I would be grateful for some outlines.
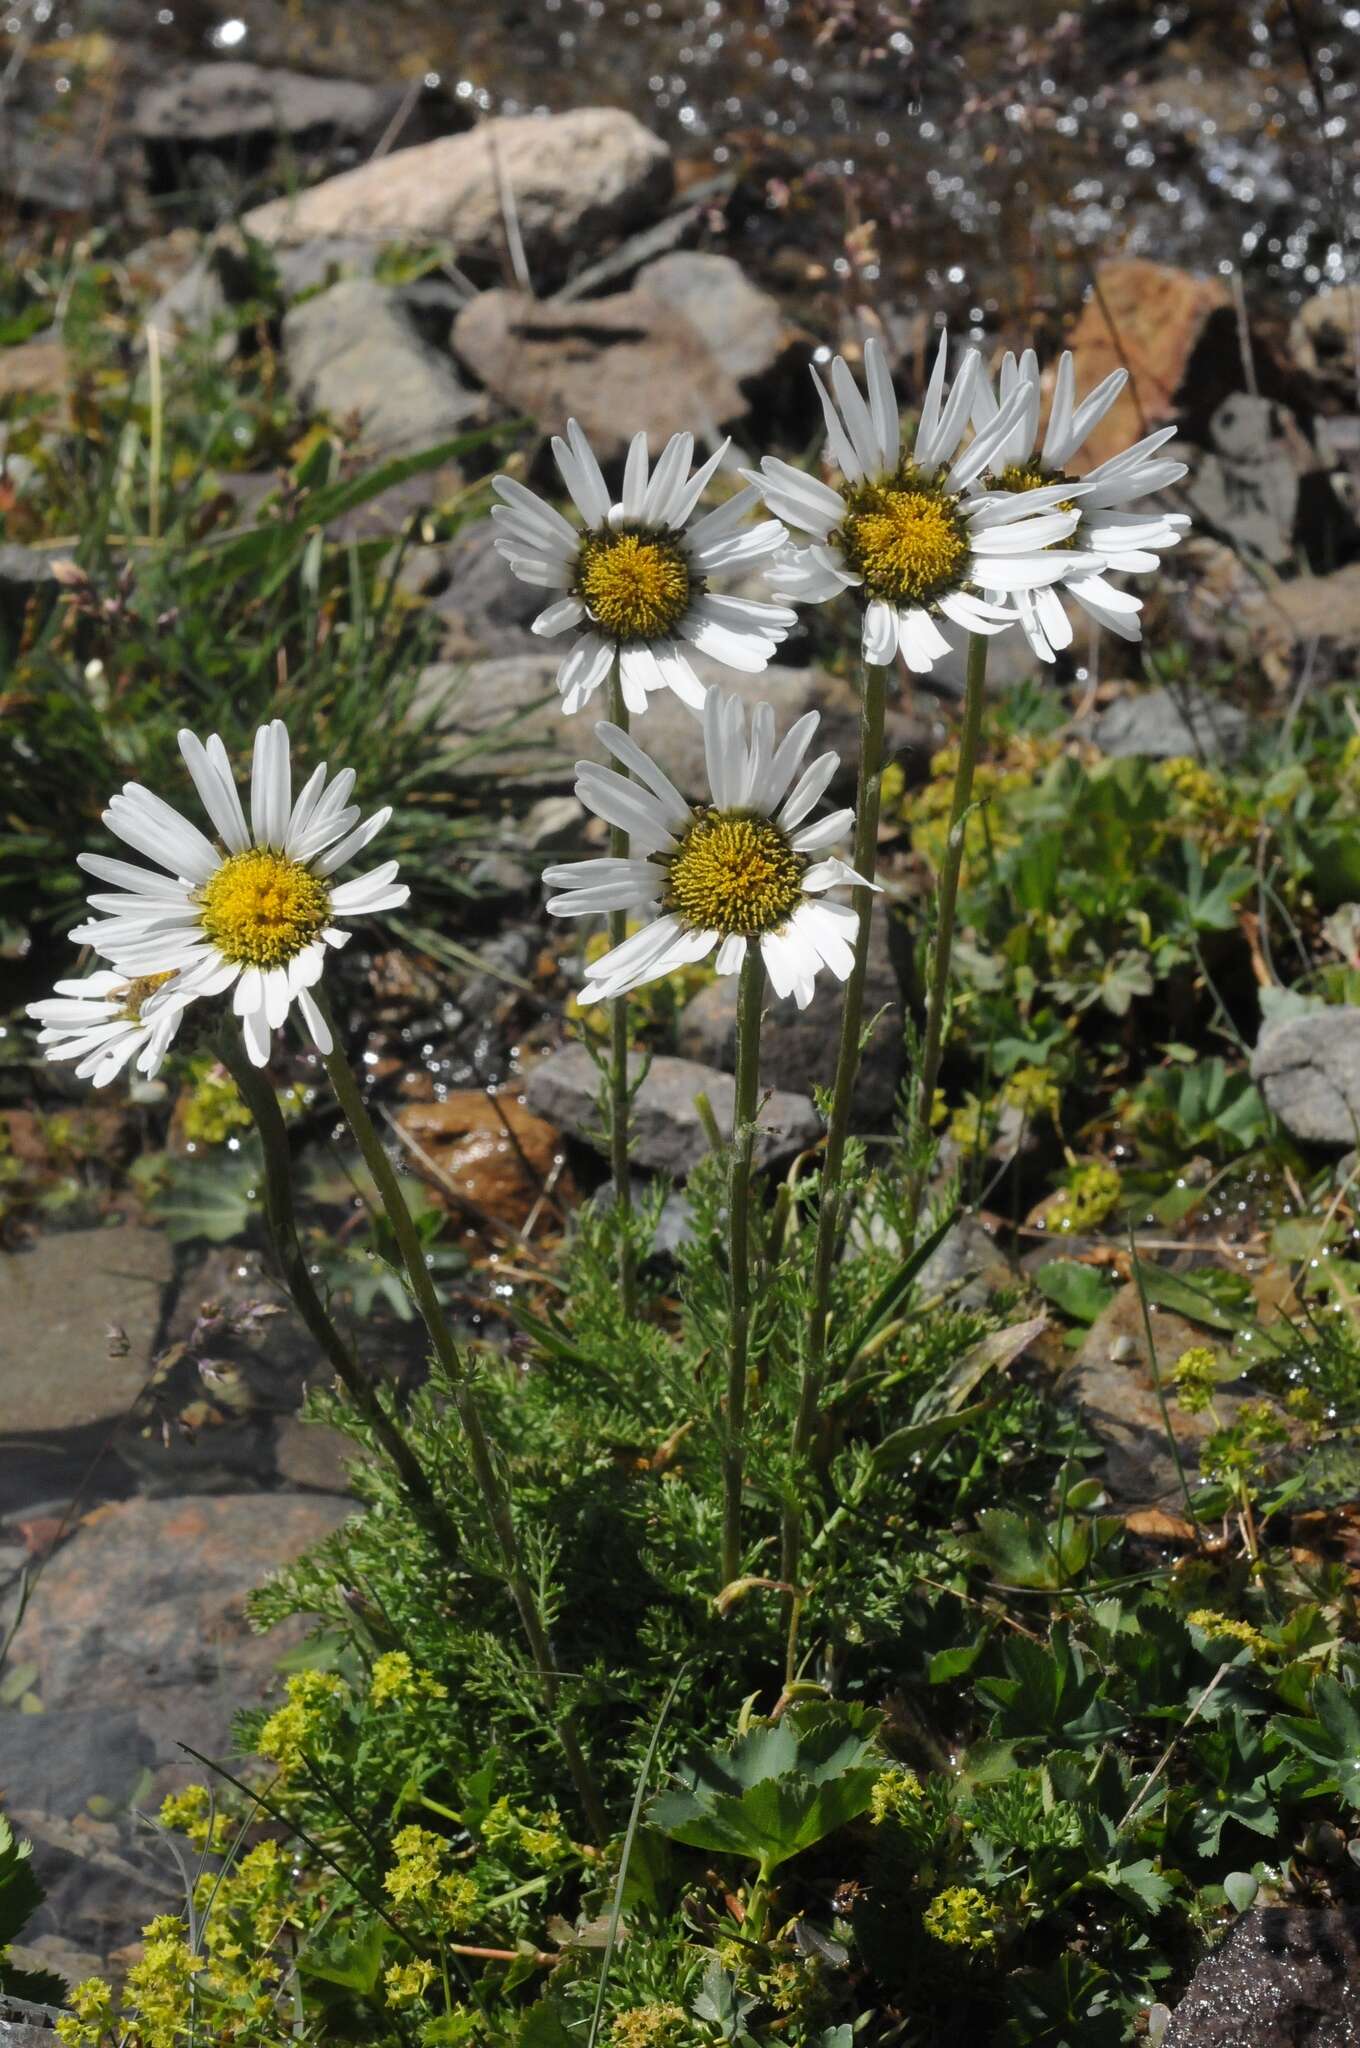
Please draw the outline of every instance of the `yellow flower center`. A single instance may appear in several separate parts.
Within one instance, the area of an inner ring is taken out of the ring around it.
[[[174,977],[176,970],[167,970],[155,974],[134,978],[125,985],[121,992],[123,1006],[119,1013],[118,1021],[139,1022],[142,1006],[154,992]]]
[[[620,642],[651,641],[669,636],[684,615],[696,586],[682,548],[665,535],[628,532],[600,532],[584,536],[581,545],[576,590],[595,622],[613,639]]]
[[[715,931],[724,937],[734,935],[753,936],[782,926],[801,900],[806,860],[794,851],[783,831],[766,817],[710,811],[698,817],[685,834],[680,850],[670,861],[665,906],[689,928]]]
[[[1035,491],[1054,485],[1075,481],[1066,472],[1045,470],[1035,457],[1026,462],[1006,465],[1001,472],[988,475],[986,482],[989,489],[1020,493]],[[1063,500],[1050,509],[1072,511],[1076,509],[1076,500]],[[1053,545],[1066,546],[1068,542],[1060,542]]]
[[[299,863],[269,849],[253,848],[228,857],[199,891],[202,929],[227,960],[260,967],[274,967],[293,958],[317,937],[330,919],[330,891],[325,882]]]
[[[850,567],[861,576],[866,595],[898,604],[927,605],[958,586],[970,552],[969,533],[954,496],[942,490],[930,476],[910,468],[885,481],[864,482],[844,492],[849,510],[840,530],[840,547]]]

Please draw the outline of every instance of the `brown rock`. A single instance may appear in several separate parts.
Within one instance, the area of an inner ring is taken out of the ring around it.
[[[1360,562],[1353,562],[1328,574],[1301,576],[1278,582],[1268,589],[1258,588],[1244,598],[1240,624],[1252,641],[1268,650],[1262,664],[1277,689],[1287,685],[1300,668],[1310,646],[1316,644],[1312,658],[1320,674],[1354,673],[1360,664]]]
[[[1091,1327],[1077,1362],[1064,1382],[1064,1391],[1105,1449],[1104,1481],[1115,1509],[1158,1505],[1174,1509],[1181,1498],[1179,1481],[1151,1363],[1138,1288],[1132,1281],[1124,1285]],[[1213,1334],[1179,1315],[1157,1307],[1149,1307],[1157,1370],[1167,1391],[1167,1408],[1183,1465],[1193,1482],[1201,1444],[1217,1425],[1207,1412],[1187,1417],[1177,1406],[1168,1387],[1170,1371],[1185,1349],[1214,1343]],[[1214,1403],[1226,1423],[1241,1404],[1244,1394],[1218,1390]]]
[[[397,1122],[435,1163],[448,1187],[432,1182],[432,1193],[447,1206],[456,1206],[459,1195],[513,1229],[522,1228],[562,1158],[562,1139],[556,1127],[527,1108],[515,1095],[463,1089],[437,1102],[413,1104],[399,1111]]]
[[[732,379],[748,393],[773,381],[804,376],[811,356],[811,338],[789,324],[778,301],[754,284],[733,258],[712,252],[674,251],[645,266],[637,275],[633,292],[649,297],[682,319],[700,335],[706,348]]]
[[[1222,280],[1199,278],[1179,269],[1139,260],[1120,260],[1100,266],[1095,290],[1085,306],[1069,342],[1076,359],[1078,388],[1084,393],[1121,364],[1131,370],[1130,383],[1087,440],[1075,462],[1082,470],[1096,465],[1175,416],[1197,352],[1216,313],[1232,318],[1230,293]]]
[[[1356,399],[1357,335],[1360,330],[1360,285],[1345,285],[1322,291],[1304,304],[1290,330],[1290,343],[1295,359],[1305,371],[1323,378],[1353,403]]]
[[[633,432],[645,428],[654,457],[673,433],[688,429],[701,442],[718,438],[724,426],[742,419],[748,404],[734,379],[711,355],[699,333],[677,312],[639,290],[577,304],[534,300],[507,290],[483,292],[460,312],[453,328],[453,347],[465,365],[509,407],[532,416],[548,431],[561,432],[570,416],[579,420],[602,463],[621,461]]]
[[[551,117],[498,117],[471,131],[391,153],[290,197],[257,208],[244,219],[249,232],[267,243],[300,243],[317,237],[351,236],[379,241],[448,241],[461,264],[498,262],[504,247],[504,216],[497,168],[514,201],[529,264],[562,268],[568,255],[659,214],[670,194],[674,176],[667,146],[622,108],[584,108]]]
[[[1163,2048],[1294,2048],[1352,2048],[1360,2038],[1360,1913],[1353,1907],[1313,1908],[1298,1906],[1256,1908],[1238,1918],[1224,1941],[1201,1962],[1164,2035]]]

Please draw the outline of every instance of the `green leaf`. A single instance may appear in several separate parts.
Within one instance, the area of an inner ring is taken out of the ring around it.
[[[680,1771],[680,1787],[660,1795],[649,1808],[648,1821],[673,1839],[692,1847],[733,1854],[755,1864],[767,1874],[866,1810],[880,1768],[872,1758],[879,1717],[861,1708],[818,1704],[789,1711],[778,1724],[757,1727],[728,1746],[691,1755]]]
[[[1254,1903],[1259,1892],[1259,1881],[1249,1872],[1235,1871],[1228,1874],[1223,1881],[1223,1889],[1229,1903],[1238,1914],[1245,1913]]]
[[[1037,1288],[1065,1314],[1079,1323],[1093,1324],[1113,1298],[1116,1290],[1108,1277],[1096,1267],[1075,1260],[1055,1260],[1040,1268],[1034,1277]]]
[[[1360,1717],[1350,1692],[1330,1675],[1322,1675],[1316,1680],[1311,1697],[1312,1717],[1276,1715],[1271,1726],[1292,1747],[1322,1766],[1348,1803],[1360,1810]]]
[[[218,1244],[243,1235],[261,1202],[264,1172],[253,1135],[235,1157],[167,1161],[165,1184],[148,1205],[174,1245],[200,1239]]]
[[[566,2026],[559,2007],[550,2000],[542,2000],[528,2008],[515,2037],[517,2048],[578,2048],[575,2039]]]
[[[1169,1902],[1173,1894],[1173,1886],[1157,1871],[1151,1860],[1143,1859],[1123,1865],[1109,1865],[1100,1875],[1100,1882],[1128,1902],[1139,1906],[1152,1913],[1157,1913]]]
[[[31,1862],[32,1847],[28,1841],[16,1837],[8,1822],[0,1814],[0,1951],[17,1939],[43,1899],[44,1893],[32,1871]]]
[[[1243,1314],[1229,1311],[1214,1301],[1211,1295],[1184,1275],[1173,1273],[1164,1268],[1139,1262],[1139,1273],[1149,1302],[1182,1314],[1211,1328],[1235,1333],[1251,1320]]]
[[[873,1301],[858,1324],[853,1327],[846,1349],[846,1357],[853,1361],[866,1344],[894,1315],[909,1291],[916,1277],[956,1224],[960,1212],[956,1207],[941,1224],[904,1259]]]
[[[299,1950],[296,1967],[304,1976],[351,1991],[362,1997],[372,1996],[378,1986],[388,1930],[382,1921],[374,1917],[363,1926],[356,1918],[354,1934],[337,1936],[322,1946],[314,1944]]]

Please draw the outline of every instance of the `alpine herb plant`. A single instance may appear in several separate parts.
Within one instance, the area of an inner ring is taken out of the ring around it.
[[[724,443],[695,469],[693,436],[630,444],[617,500],[577,423],[552,447],[574,518],[507,475],[494,479],[497,548],[544,599],[534,630],[564,646],[556,683],[568,714],[608,704],[576,793],[610,832],[609,852],[546,869],[549,913],[608,925],[579,1001],[610,1006],[599,1099],[614,1195],[576,1218],[547,1311],[514,1310],[532,1357],[526,1374],[456,1337],[401,1182],[370,1114],[325,982],[352,929],[405,903],[395,860],[347,874],[391,816],[355,802],[355,767],[292,762],[308,737],[276,720],[257,733],[247,803],[220,737],[179,736],[203,824],[135,782],[110,800],[104,823],[138,858],[82,856],[99,887],[74,938],[99,964],[32,1008],[46,1053],[101,1085],[209,1037],[257,1125],[276,1266],[336,1384],[316,1405],[353,1436],[364,1515],[257,1597],[258,1621],[304,1611],[322,1626],[277,1705],[241,1728],[249,1763],[169,1800],[160,1822],[191,1845],[187,1913],[156,1920],[121,1998],[91,1979],[59,2025],[68,2044],[319,2039],[533,2048],[846,2047],[961,2039],[1083,2045],[1132,2039],[1199,1931],[1250,1899],[1338,1797],[1357,1809],[1355,1655],[1339,1640],[1337,1584],[1272,1600],[1261,1541],[1266,1465],[1225,1430],[1219,1456],[1251,1541],[1230,1575],[1199,1555],[1172,1589],[1121,1566],[1123,1533],[1081,1471],[1082,1441],[1003,1374],[1034,1325],[919,1297],[918,1276],[953,1218],[930,1173],[960,882],[974,799],[988,642],[1013,630],[1046,662],[1072,638],[1064,593],[1117,634],[1139,636],[1139,600],[1118,577],[1153,570],[1187,523],[1154,499],[1183,472],[1158,432],[1094,469],[1075,466],[1123,375],[1080,398],[1064,356],[1046,410],[1034,355],[1005,359],[994,391],[975,351],[953,360],[942,335],[918,421],[906,432],[880,344],[818,376],[828,478],[768,456],[733,493]],[[873,1159],[850,1131],[862,1047],[889,683],[960,653],[966,680],[901,1125]],[[292,1015],[323,1063],[430,1347],[430,1379],[403,1411],[363,1371],[299,1238],[288,1131],[265,1069]],[[634,992],[703,960],[736,983],[735,1095],[728,1123],[702,1105],[713,1149],[689,1181],[692,1227],[673,1282],[650,1258],[659,1201],[635,1191],[629,1125],[641,1070],[629,1018]],[[861,724],[854,806],[830,803],[838,757],[815,749],[816,713],[780,731],[771,707],[708,680],[712,666],[758,676],[804,604],[840,604],[858,627]],[[762,1031],[819,1006],[838,1049],[821,1142],[770,1191],[758,1179]],[[701,727],[707,792],[684,791],[644,726],[658,691],[671,691]],[[1218,1374],[1187,1353],[1170,1393],[1186,1405]]]

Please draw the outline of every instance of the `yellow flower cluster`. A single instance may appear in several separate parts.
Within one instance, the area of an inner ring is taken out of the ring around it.
[[[384,1887],[396,1905],[420,1908],[442,1932],[465,1930],[476,1918],[478,1896],[476,1884],[470,1877],[447,1868],[452,1845],[445,1838],[432,1831],[413,1824],[400,1829],[393,1839],[394,1862],[384,1876]]]
[[[691,2032],[688,2016],[682,2007],[672,2002],[655,2002],[630,2008],[617,2014],[612,2022],[609,2038],[613,2048],[677,2048]]]
[[[331,1725],[337,1705],[348,1697],[348,1689],[343,1680],[329,1673],[309,1671],[292,1675],[286,1683],[287,1703],[266,1720],[257,1739],[258,1754],[275,1762],[283,1773],[294,1771]]]
[[[880,1825],[888,1819],[900,1819],[920,1805],[924,1795],[922,1783],[916,1771],[900,1766],[892,1766],[880,1775],[871,1789],[869,1812],[874,1825]]]
[[[183,1921],[171,1914],[155,1919],[143,1929],[144,1952],[128,1973],[120,2012],[115,2020],[112,1987],[95,1977],[76,1984],[70,1995],[70,2008],[57,2022],[56,2035],[69,2048],[95,2048],[112,2033],[134,2048],[181,2048],[188,2031],[192,1983],[195,1975],[205,1967],[205,1958],[190,1952]]]
[[[391,1965],[384,1973],[384,1986],[387,2004],[399,2008],[421,2001],[435,1974],[432,1963],[422,1958],[407,1963]]]
[[[195,1847],[223,1854],[229,1846],[233,1831],[232,1824],[226,1815],[214,1813],[210,1791],[202,1784],[193,1784],[165,1797],[159,1813],[160,1824],[169,1830],[183,1834]]]
[[[1271,1646],[1263,1634],[1249,1623],[1219,1614],[1211,1609],[1197,1609],[1188,1614],[1187,1619],[1190,1624],[1200,1629],[1213,1640],[1236,1642],[1250,1649],[1257,1658],[1271,1654]]]
[[[428,1671],[414,1665],[409,1655],[401,1650],[379,1655],[374,1664],[370,1680],[369,1705],[379,1707],[392,1703],[409,1705],[421,1702],[447,1699],[447,1688]]]
[[[1182,1353],[1171,1369],[1170,1376],[1175,1387],[1178,1406],[1188,1415],[1201,1412],[1208,1407],[1218,1380],[1216,1353],[1209,1346],[1192,1346]]]
[[[949,1946],[983,1950],[995,1942],[1001,1919],[1000,1910],[975,1887],[954,1885],[939,1893],[927,1906],[923,1915],[923,1925],[931,1936]]]
[[[1096,1161],[1074,1168],[1069,1176],[1067,1188],[1044,1210],[1044,1220],[1050,1233],[1078,1233],[1093,1229],[1106,1220],[1119,1202],[1122,1184],[1118,1170],[1104,1162]]]
[[[551,1810],[534,1815],[521,1808],[512,1810],[508,1797],[503,1797],[488,1811],[482,1829],[483,1838],[488,1847],[516,1851],[541,1867],[550,1868],[570,1854],[571,1844],[558,1814]]]
[[[62,2013],[56,2024],[57,2037],[69,2048],[97,2048],[113,2025],[113,1994],[111,1986],[99,1978],[87,1978],[73,1986],[68,1997],[69,2009]]]

